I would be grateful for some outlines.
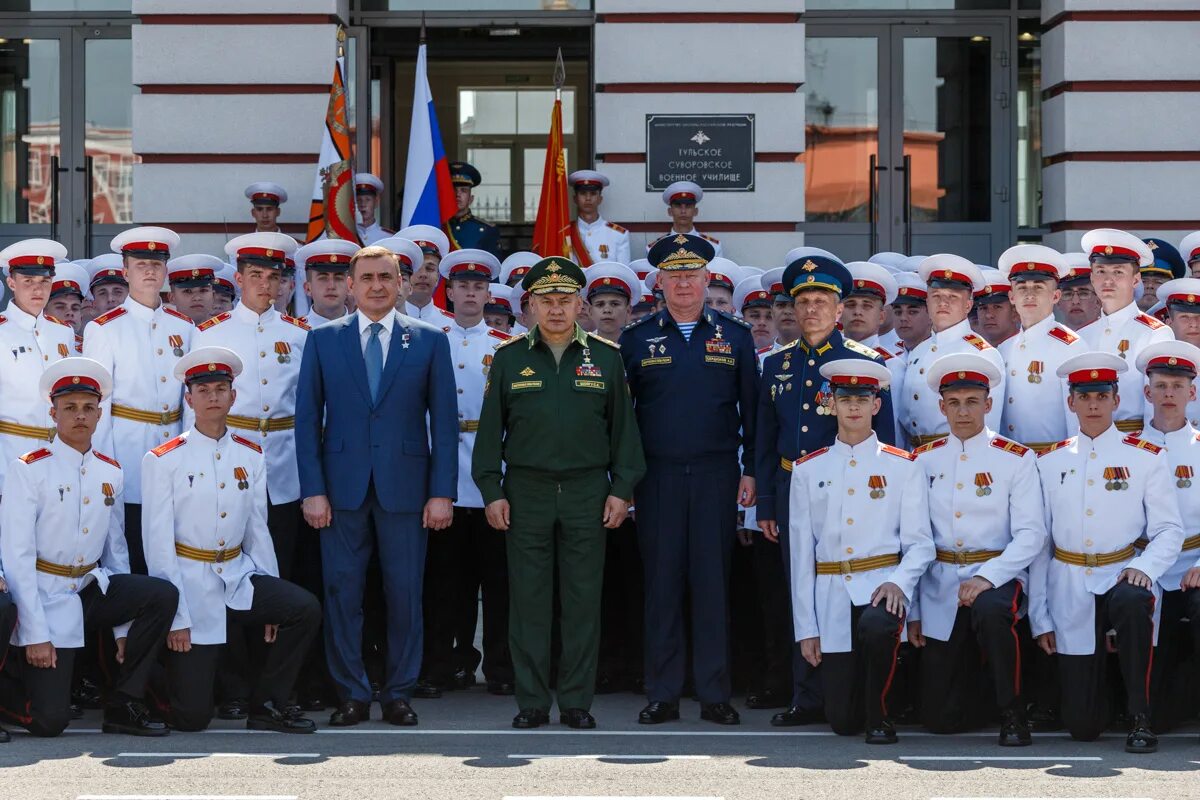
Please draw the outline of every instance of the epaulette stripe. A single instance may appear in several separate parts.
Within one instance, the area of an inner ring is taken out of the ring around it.
[[[1057,442],[1042,452],[1038,453],[1039,458],[1045,455],[1070,444],[1074,441],[1074,437],[1072,437],[1067,439]]]
[[[47,314],[43,313],[43,317],[48,321],[61,325],[69,327],[71,326],[68,323],[54,316]]]
[[[1136,320],[1150,329],[1155,330],[1165,327],[1165,323],[1152,316],[1142,313],[1135,317]]]
[[[108,456],[97,451],[93,450],[93,455],[97,458],[118,468],[121,468],[120,463],[114,458]]]
[[[1154,454],[1160,453],[1162,448],[1143,439],[1131,435],[1123,438],[1124,443],[1133,447],[1146,450]]]
[[[285,314],[281,314],[281,319],[295,326],[307,331],[311,329],[306,323],[299,319]]]
[[[610,222],[606,222],[607,226],[614,230],[618,232],[623,233],[627,232],[627,229],[617,224]]]
[[[231,312],[225,312],[203,322],[198,326],[198,330],[203,331],[208,329],[231,318]]]
[[[1079,340],[1079,336],[1068,329],[1057,327],[1052,327],[1049,331],[1050,336],[1068,344],[1072,344]]]
[[[151,450],[156,457],[161,457],[186,443],[187,439],[181,435]]]
[[[812,459],[829,451],[830,447],[824,447],[803,456],[794,462],[794,465],[800,465]]]
[[[124,307],[117,307],[95,318],[93,322],[99,325],[103,325],[129,312]]]
[[[892,455],[904,458],[907,460],[912,461],[916,458],[914,454],[906,450],[882,443],[881,450]]]
[[[993,347],[984,339],[976,334],[972,333],[964,336],[963,339],[978,350],[982,351]]]
[[[619,345],[616,343],[603,337],[588,331],[587,335],[590,339],[594,339],[600,342],[616,349],[619,349]]]
[[[185,321],[190,325],[194,325],[194,322],[189,317],[170,306],[163,305],[163,311],[166,313],[177,318]]]
[[[40,449],[32,451],[20,456],[20,460],[26,464],[31,464],[52,455],[52,451],[46,448],[40,448]]]
[[[996,437],[990,442],[991,446],[1004,451],[1012,453],[1019,456],[1024,456],[1030,449],[1016,442],[1000,437]]]
[[[231,438],[232,440],[257,452],[262,454],[262,447],[258,444],[244,438],[237,434],[231,434]]]
[[[513,336],[513,337],[495,346],[497,350],[498,349],[512,344],[521,340],[525,339],[525,336]]]
[[[912,451],[913,455],[919,455],[940,447],[945,445],[948,441],[948,433],[946,436],[919,446]]]

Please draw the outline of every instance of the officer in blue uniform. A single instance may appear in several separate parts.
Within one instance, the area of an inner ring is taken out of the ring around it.
[[[821,365],[841,359],[863,359],[883,363],[884,357],[873,349],[845,337],[837,327],[844,297],[854,289],[850,270],[836,257],[806,251],[794,259],[783,272],[783,288],[793,301],[800,337],[764,359],[760,381],[754,446],[758,492],[756,515],[763,537],[755,539],[757,572],[762,592],[781,592],[786,601],[790,585],[786,573],[790,560],[787,537],[789,518],[788,499],[792,465],[795,460],[834,443],[838,424],[832,413],[832,394],[829,381],[820,375]],[[771,725],[790,726],[809,724],[822,718],[823,701],[819,674],[800,655],[797,644],[792,649],[792,687],[790,707],[772,716]],[[873,420],[873,428],[881,443],[896,444],[890,390],[880,390],[881,407]],[[765,626],[791,625],[790,608],[785,604],[775,605],[780,619],[764,619]]]
[[[1142,297],[1138,299],[1138,305],[1141,310],[1147,312],[1157,301],[1157,289],[1167,281],[1188,276],[1188,267],[1178,249],[1167,241],[1157,238],[1148,238],[1143,240],[1150,248],[1154,257],[1154,263],[1141,267],[1140,273],[1144,289]]]
[[[698,235],[678,234],[657,241],[647,256],[664,291],[666,308],[624,329],[620,344],[649,469],[635,492],[638,534],[645,574],[645,685],[649,703],[639,715],[639,723],[656,724],[679,718],[678,700],[683,691],[686,663],[683,610],[685,594],[690,590],[693,677],[703,719],[720,724],[739,724],[739,714],[730,704],[728,584],[736,532],[737,503],[748,508],[754,501],[754,435],[757,383],[756,352],[750,329],[742,320],[704,306],[709,279],[707,265],[714,255],[713,245]]]
[[[449,165],[458,210],[445,226],[445,230],[450,239],[453,249],[481,249],[500,257],[499,227],[473,215],[470,209],[473,198],[472,190],[482,182],[482,175],[473,165],[460,161],[452,161]]]

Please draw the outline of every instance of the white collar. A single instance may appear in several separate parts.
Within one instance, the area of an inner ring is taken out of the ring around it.
[[[383,325],[384,329],[390,333],[399,318],[395,309],[391,309],[378,321]],[[360,311],[356,311],[360,336],[367,333],[372,321]]]
[[[248,308],[240,299],[231,311],[232,316],[237,320],[256,324],[264,324],[273,321],[273,318],[279,316],[279,312],[271,306],[264,312],[261,315]]]

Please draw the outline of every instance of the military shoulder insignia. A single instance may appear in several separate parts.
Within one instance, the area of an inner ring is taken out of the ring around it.
[[[1030,449],[1016,442],[997,436],[989,443],[993,447],[1011,453],[1022,458]]]
[[[251,449],[258,453],[262,453],[262,447],[258,444],[237,434],[231,434],[231,438],[233,441]]]
[[[30,464],[43,459],[52,455],[52,451],[47,448],[42,448],[26,453],[18,458],[25,464]]]
[[[513,336],[506,341],[504,341],[496,345],[496,350],[513,344],[516,342],[525,340],[527,336],[521,335],[523,336]]]
[[[919,446],[912,451],[913,456],[917,456],[921,454],[926,453],[943,446],[948,442],[948,433],[947,435],[935,440]]]
[[[868,357],[874,359],[884,360],[883,355],[877,350],[846,337],[843,341],[846,348],[854,352]]]
[[[756,355],[763,356],[761,355],[767,354],[771,351],[772,347],[770,345],[756,350]]]
[[[110,457],[95,450],[91,451],[95,457],[119,469],[121,466],[115,458]]]
[[[716,238],[702,233],[698,234],[704,239],[715,244],[719,244],[719,240]]]
[[[830,447],[824,447],[795,460],[794,465],[798,466],[823,454],[829,451]]]
[[[1057,442],[1051,445],[1043,451],[1038,454],[1039,458],[1058,449],[1071,445],[1075,441],[1075,437],[1070,437],[1070,438]]]
[[[304,330],[308,331],[312,329],[301,319],[284,314],[280,314],[281,319],[286,322]]]
[[[179,435],[172,439],[157,447],[150,451],[157,457],[161,457],[185,444],[188,439],[183,435]]]
[[[231,312],[225,312],[201,323],[198,327],[198,331],[205,331],[231,318]]]
[[[916,457],[914,454],[904,449],[885,444],[880,444],[880,450],[891,455],[899,457],[909,461],[914,461]]]
[[[971,333],[962,338],[978,350],[983,351],[993,348],[987,341],[977,334]]]
[[[1153,330],[1157,330],[1165,327],[1165,323],[1150,315],[1144,313],[1140,313],[1134,318],[1140,323]]]
[[[1156,455],[1162,452],[1163,448],[1153,444],[1135,435],[1130,435],[1123,438],[1122,442],[1136,448],[1146,450]]]
[[[1061,341],[1067,344],[1072,344],[1081,338],[1076,333],[1065,327],[1060,325],[1054,325],[1049,329],[1048,333],[1051,337]]]
[[[190,318],[181,312],[170,306],[164,305],[162,307],[164,312],[170,315],[186,322],[190,325],[194,324]]]
[[[615,349],[619,349],[619,344],[591,332],[587,332],[587,338],[596,340]]]
[[[93,322],[99,325],[103,325],[128,313],[126,309],[122,307],[117,307],[93,319]]]
[[[610,222],[606,222],[607,227],[619,233],[627,233],[627,229],[617,224]]]
[[[79,334],[75,334],[75,348],[77,353],[82,353],[83,340],[83,336]]]
[[[489,335],[502,341],[508,341],[514,338],[513,335],[494,329],[489,329]]]
[[[453,319],[454,315],[446,310],[438,308],[438,311],[445,317],[449,319]]]
[[[49,321],[61,325],[70,327],[69,323],[66,322],[58,318],[48,314],[43,314],[44,318]]]

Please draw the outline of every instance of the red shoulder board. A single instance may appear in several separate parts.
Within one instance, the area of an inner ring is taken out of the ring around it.
[[[494,329],[489,329],[489,335],[502,341],[506,341],[513,338],[512,334],[505,333],[505,332]]]
[[[922,445],[914,449],[911,453],[915,456],[922,454],[943,446],[948,442],[948,435],[943,437],[931,442]]]
[[[719,240],[714,237],[704,234],[700,234],[701,237],[706,240],[715,243],[719,243]]]
[[[991,446],[1013,454],[1019,456],[1024,456],[1030,449],[1016,442],[997,436],[990,443]]]
[[[978,350],[983,351],[991,348],[991,345],[985,340],[977,334],[971,333],[963,337],[964,340],[973,346]]]
[[[794,465],[799,465],[808,461],[829,451],[830,447],[824,447],[795,460]]]
[[[312,330],[308,324],[301,319],[284,314],[280,314],[281,319],[306,331]]]
[[[99,325],[103,325],[128,313],[126,309],[122,307],[117,307],[93,319],[95,320],[92,321]]]
[[[190,325],[194,324],[191,318],[174,308],[170,306],[164,305],[162,310],[166,313],[177,318],[185,321]]]
[[[439,312],[445,317],[449,319],[453,319],[454,315],[444,309],[438,308]]]
[[[1134,318],[1139,322],[1152,330],[1156,330],[1165,327],[1165,323],[1154,317],[1144,313],[1140,313]]]
[[[888,350],[882,347],[878,347],[873,348],[883,359],[885,362],[897,356],[893,353]]]
[[[610,228],[620,233],[626,233],[627,229],[617,224],[610,222],[606,222],[606,225]]]
[[[767,346],[756,350],[756,355],[762,355],[767,353],[771,350],[771,346],[769,345]]]
[[[1136,448],[1146,450],[1156,455],[1160,453],[1163,448],[1157,445],[1151,443],[1134,435],[1125,436],[1122,441],[1126,444]]]
[[[237,434],[232,434],[231,439],[236,442],[253,450],[259,453],[263,453],[261,446]]]
[[[101,453],[99,451],[93,450],[92,452],[95,457],[115,467],[120,468],[121,466],[117,460]]]
[[[151,450],[156,457],[161,457],[186,443],[186,438],[180,435]]]
[[[204,331],[231,318],[231,312],[225,312],[199,324],[198,329],[200,331]]]
[[[1057,442],[1038,454],[1039,458],[1058,449],[1069,445],[1074,441],[1075,437],[1073,437]]]
[[[886,444],[881,444],[880,451],[911,461],[915,460],[916,456],[909,451]]]
[[[26,464],[30,464],[43,459],[52,455],[52,451],[46,448],[40,448],[20,456],[20,460]]]
[[[1048,332],[1050,336],[1059,340],[1067,344],[1072,344],[1081,338],[1070,329],[1056,325],[1050,328]]]
[[[68,323],[51,315],[47,314],[43,314],[45,319],[51,322],[70,327]]]

